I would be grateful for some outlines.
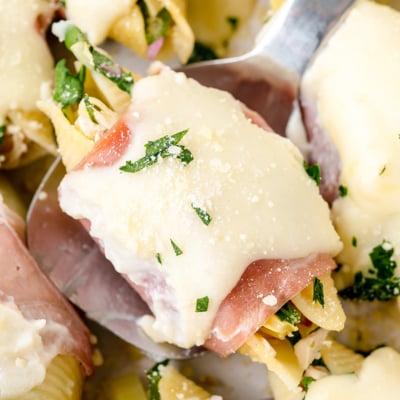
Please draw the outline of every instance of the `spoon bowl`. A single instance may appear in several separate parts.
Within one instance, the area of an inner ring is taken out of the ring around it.
[[[57,188],[66,171],[58,158],[44,178],[33,199],[27,216],[27,231],[28,247],[40,266],[65,296],[86,313],[87,317],[94,320],[114,333],[156,359],[170,358],[179,359],[192,357],[204,351],[201,347],[182,349],[172,345],[155,343],[144,334],[138,324],[138,320],[144,315],[151,313],[148,307],[122,276],[118,274],[80,222],[73,220],[62,212],[58,204]],[[352,0],[332,0],[324,2],[319,0],[286,0],[281,9],[264,28],[254,49],[245,56],[195,64],[180,69],[205,85],[229,91],[236,97],[264,117],[276,132],[284,134],[286,125],[294,106],[301,76],[309,60],[327,31],[353,2]]]

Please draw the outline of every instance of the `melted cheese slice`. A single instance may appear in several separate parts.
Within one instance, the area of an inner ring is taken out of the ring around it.
[[[165,68],[157,75],[144,78],[135,84],[130,108],[123,118],[133,133],[133,138],[121,160],[115,165],[71,171],[64,179],[60,188],[61,207],[75,218],[90,219],[92,235],[100,240],[106,254],[117,270],[138,284],[153,289],[150,295],[155,316],[146,318],[142,322],[147,333],[156,341],[169,341],[184,347],[202,344],[207,337],[212,323],[221,302],[236,284],[246,267],[254,260],[265,258],[295,258],[317,253],[336,254],[342,247],[330,221],[329,209],[320,196],[315,182],[306,174],[300,153],[288,140],[264,130],[250,122],[244,114],[241,105],[228,93],[202,86],[195,81]],[[160,159],[153,165],[136,173],[121,172],[119,168],[128,160],[135,161],[144,156],[146,144],[165,135],[172,135],[185,129],[189,130],[180,143],[192,152],[194,159],[187,166],[174,157]],[[197,299],[209,297],[208,312],[195,312]],[[194,209],[199,208],[209,214],[212,219],[210,225],[205,225]],[[181,249],[182,254],[176,255],[171,240]],[[157,262],[157,253],[162,262]]]
[[[37,20],[40,16],[50,12],[52,6],[49,1],[39,0],[8,0],[0,2],[0,85],[1,89],[0,104],[0,124],[4,124],[4,119],[9,109],[20,109],[31,110],[36,108],[36,101],[39,100],[41,87],[44,82],[51,82],[53,78],[53,61],[49,50],[43,37],[36,28]]]
[[[344,22],[338,27],[305,75],[302,84],[302,90],[305,98],[316,104],[320,123],[326,130],[338,149],[342,164],[342,184],[348,188],[348,195],[335,201],[333,207],[333,216],[335,224],[344,243],[344,251],[339,255],[339,260],[344,266],[341,272],[349,271],[350,278],[356,270],[370,268],[369,254],[373,247],[381,244],[383,240],[389,241],[395,249],[400,249],[400,137],[400,114],[397,110],[400,100],[400,13],[389,7],[366,1],[359,1],[350,12]],[[395,250],[395,258],[400,264],[400,250]],[[357,241],[357,246],[351,245],[354,237]]]
[[[334,375],[323,378],[316,381],[311,384],[305,397],[305,400],[374,400],[378,399],[395,400],[399,398],[400,384],[400,354],[391,348],[386,347],[374,351],[371,355],[366,358],[360,369],[357,373],[342,375]]]

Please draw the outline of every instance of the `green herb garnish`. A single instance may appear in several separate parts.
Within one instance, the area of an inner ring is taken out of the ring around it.
[[[148,383],[148,394],[149,400],[161,400],[161,396],[160,395],[158,386],[161,379],[161,374],[159,368],[161,366],[167,366],[169,362],[169,360],[164,360],[154,365],[151,369],[146,372],[146,376]]]
[[[321,281],[316,277],[315,276],[313,283],[313,302],[316,302],[319,303],[323,308],[325,304],[324,296],[323,285]]]
[[[98,122],[95,117],[95,110],[93,105],[90,101],[89,97],[86,93],[84,96],[84,102],[86,110],[90,118],[93,123],[98,124]]]
[[[346,186],[342,185],[340,185],[338,189],[339,193],[340,198],[341,197],[344,197],[348,195],[348,188]]]
[[[310,177],[311,178],[315,181],[318,186],[320,184],[321,178],[320,169],[318,163],[315,163],[311,165],[308,165],[307,162],[304,161],[303,165],[305,170]]]
[[[192,207],[195,211],[201,220],[205,225],[209,225],[212,220],[211,216],[209,215],[207,211],[200,207],[196,206],[192,203]]]
[[[315,381],[316,381],[316,379],[310,376],[303,376],[302,381],[301,379],[301,384],[303,387],[306,392],[308,390],[311,383]]]
[[[385,164],[381,169],[379,173],[379,175],[381,175],[385,172],[387,167],[386,166]]]
[[[160,253],[158,251],[156,254],[156,258],[159,264],[162,264],[162,258]]]
[[[196,300],[196,306],[195,311],[198,312],[205,312],[208,310],[209,302],[209,297],[207,296],[203,297]]]
[[[0,128],[0,148],[3,144],[5,139],[6,128],[5,125],[1,125]]]
[[[170,242],[174,251],[176,256],[182,255],[183,253],[183,252],[171,238],[170,241]]]
[[[289,322],[290,323],[294,325],[295,325],[301,322],[301,315],[297,309],[292,306],[288,303],[285,304],[285,305],[278,310],[276,314],[279,318],[280,320]]]
[[[85,34],[76,26],[71,24],[66,30],[64,40],[67,48],[72,51],[81,62],[88,67],[94,68],[94,70],[107,78],[118,86],[122,90],[130,94],[134,81],[131,73],[125,71],[107,55],[95,46],[91,45]],[[91,57],[91,60],[85,59],[86,53],[79,49],[74,47],[77,43],[82,43],[87,50]]]
[[[128,160],[125,165],[120,167],[119,169],[125,172],[134,173],[154,164],[161,158],[173,157],[179,159],[185,166],[193,160],[193,155],[188,149],[183,146],[178,144],[183,137],[188,131],[187,129],[170,136],[166,135],[155,141],[149,141],[145,146],[145,156],[134,162]]]
[[[146,40],[149,45],[162,37],[165,37],[167,33],[173,22],[172,17],[168,10],[164,7],[160,9],[154,17],[151,15],[146,3],[142,0],[136,1],[139,6],[143,16],[145,24],[145,30]]]
[[[72,105],[79,103],[83,96],[83,91],[85,75],[85,69],[83,66],[80,70],[75,76],[69,70],[66,65],[66,60],[62,59],[56,64],[55,71],[55,86],[53,95],[53,99],[60,104],[63,110]]]
[[[238,28],[239,24],[239,18],[234,16],[230,16],[226,17],[227,24],[229,24],[232,31],[232,32],[236,32]]]
[[[357,247],[358,243],[357,238],[353,236],[352,239],[352,245],[353,247]]]
[[[371,301],[377,300],[382,301],[389,301],[396,297],[400,294],[400,278],[394,275],[397,264],[393,258],[394,250],[388,241],[383,241],[381,244],[373,248],[369,255],[372,265],[367,274],[360,271],[355,274],[353,285],[344,289],[339,291],[339,295],[345,299]]]
[[[211,47],[205,44],[203,44],[199,42],[195,42],[192,54],[190,56],[187,62],[187,64],[189,64],[197,62],[218,59],[219,57]]]

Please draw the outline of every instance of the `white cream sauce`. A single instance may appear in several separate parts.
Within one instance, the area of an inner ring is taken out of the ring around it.
[[[9,0],[0,2],[0,85],[1,89],[0,104],[0,125],[4,123],[5,115],[9,109],[20,109],[31,110],[36,108],[36,103],[40,96],[41,87],[43,83],[51,82],[53,78],[53,62],[50,52],[44,39],[35,26],[38,16],[50,11],[52,6],[49,1],[41,0]]]
[[[22,395],[43,382],[46,374],[46,369],[48,365],[57,353],[54,347],[44,347],[41,336],[42,332],[46,329],[46,320],[27,320],[12,301],[0,303],[0,399],[14,397]]]
[[[400,113],[398,109],[400,102],[400,13],[388,7],[367,1],[359,1],[328,41],[304,77],[302,84],[302,91],[306,98],[317,106],[320,124],[325,128],[338,149],[342,163],[342,184],[348,188],[348,195],[335,201],[333,205],[333,216],[335,224],[344,244],[344,249],[337,259],[345,265],[342,270],[351,280],[355,270],[369,269],[371,263],[368,255],[373,248],[385,240],[390,242],[394,248],[396,261],[400,264],[400,136]],[[353,246],[353,238],[356,238],[357,246]]]
[[[99,44],[105,40],[112,26],[118,18],[129,13],[135,1],[131,0],[84,0],[68,0],[66,3],[66,15],[68,20],[70,20],[78,26],[81,30],[87,34],[89,41],[93,44]]]
[[[117,270],[139,284],[151,282],[155,318],[149,316],[142,321],[146,331],[155,341],[169,341],[184,347],[202,344],[207,337],[218,307],[251,262],[261,258],[290,258],[307,256],[313,253],[328,253],[335,255],[342,247],[331,223],[328,207],[319,194],[317,186],[305,172],[301,155],[292,143],[282,137],[266,132],[249,121],[243,113],[240,104],[225,92],[203,87],[193,80],[165,68],[160,74],[142,79],[135,84],[131,106],[124,118],[133,133],[133,139],[120,161],[111,166],[85,169],[69,173],[60,185],[60,200],[62,208],[75,218],[88,218],[91,222],[91,234],[100,240],[106,254]],[[161,159],[146,169],[136,173],[121,172],[118,168],[128,160],[135,161],[144,156],[145,144],[185,129],[190,129],[180,143],[193,152],[194,160],[185,166],[176,158]],[[192,204],[206,211],[213,219],[207,227],[193,209]],[[196,300],[207,296],[209,300],[208,312],[195,312]],[[184,253],[177,256],[171,244],[172,239]],[[157,253],[161,256],[162,264],[157,261]]]

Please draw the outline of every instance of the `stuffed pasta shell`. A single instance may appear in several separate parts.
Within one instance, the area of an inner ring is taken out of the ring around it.
[[[32,258],[24,244],[24,223],[21,217],[10,208],[16,203],[16,197],[10,196],[10,191],[6,190],[6,204],[0,194],[0,265],[2,276],[0,287],[0,318],[2,327],[0,337],[0,399],[42,399],[77,400],[81,398],[82,389],[84,378],[93,372],[92,353],[89,331],[71,306],[46,277]],[[6,187],[3,181],[1,187]]]

